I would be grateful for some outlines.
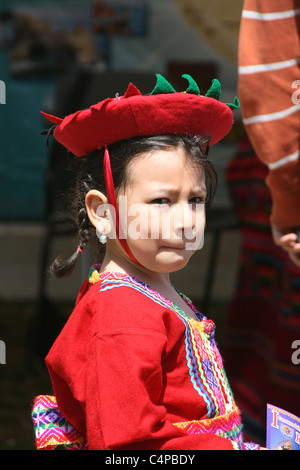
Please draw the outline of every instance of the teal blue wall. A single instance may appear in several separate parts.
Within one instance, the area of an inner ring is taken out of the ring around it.
[[[48,152],[45,144],[46,138],[40,134],[46,121],[42,121],[40,111],[44,109],[48,101],[54,94],[57,79],[53,76],[46,79],[41,77],[31,78],[21,77],[16,79],[9,71],[9,49],[0,49],[0,80],[4,81],[6,88],[6,104],[0,104],[0,221],[39,220],[43,217],[45,208],[44,187],[44,181],[48,158]],[[88,5],[88,0],[77,2],[65,0],[53,1],[9,1],[1,0],[0,10],[11,9],[18,6],[60,6]]]
[[[45,143],[45,136],[39,136],[46,122],[41,119],[40,110],[50,111],[58,77],[38,78],[14,78],[9,71],[9,50],[0,50],[0,79],[6,83],[6,104],[0,104],[0,222],[4,220],[38,220],[43,217],[45,208],[44,181],[48,160],[48,153]],[[114,71],[134,71],[138,72],[165,73],[166,63],[173,61],[211,62],[217,63],[224,101],[231,101],[236,95],[236,64],[230,63],[214,50],[193,30],[184,22],[173,0],[144,0],[149,7],[149,27],[146,35],[139,37],[113,36],[110,41],[110,69]],[[17,7],[66,7],[71,9],[77,6],[89,7],[93,0],[0,0],[0,11]],[[228,99],[224,96],[228,90]]]
[[[38,220],[44,215],[44,177],[48,158],[48,154],[45,143],[45,138],[39,134],[43,130],[40,112],[47,97],[53,94],[55,86],[54,81],[48,81],[15,79],[8,75],[6,64],[8,56],[4,53],[0,53],[0,69],[1,79],[6,83],[6,104],[0,104],[0,220]]]

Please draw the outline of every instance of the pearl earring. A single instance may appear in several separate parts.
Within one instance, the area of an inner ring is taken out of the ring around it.
[[[105,234],[106,230],[102,221],[99,221],[96,227],[96,234],[101,244],[105,244],[107,241],[107,235]]]
[[[103,232],[99,238],[99,240],[101,244],[105,244],[107,241],[107,237]]]

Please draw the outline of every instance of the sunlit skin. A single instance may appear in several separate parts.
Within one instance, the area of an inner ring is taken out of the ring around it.
[[[298,233],[295,233],[293,229],[279,227],[273,224],[271,225],[273,238],[275,243],[288,253],[289,256],[296,266],[300,267],[300,246],[299,237]]]
[[[131,251],[141,266],[137,265],[125,252],[117,239],[108,239],[105,255],[102,266],[102,271],[124,272],[143,281],[166,297],[188,310],[172,287],[169,274],[186,266],[196,248],[191,249],[190,242],[201,239],[204,232],[205,224],[205,201],[206,195],[205,174],[201,167],[187,158],[182,149],[173,149],[155,151],[135,158],[129,165],[128,170],[129,178],[125,188],[121,189],[118,194],[119,201],[125,199],[127,206],[127,214],[120,213],[121,222],[123,227],[127,227],[127,242]],[[111,229],[108,215],[99,218],[97,214],[97,205],[107,202],[105,196],[97,191],[92,191],[87,195],[86,202],[89,217],[94,226],[99,229],[99,222],[106,231]]]

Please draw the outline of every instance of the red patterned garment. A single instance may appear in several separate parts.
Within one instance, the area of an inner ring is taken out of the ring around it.
[[[267,169],[266,182],[271,192],[272,198],[271,222],[280,227],[292,228],[300,225],[300,162],[299,158],[300,120],[299,79],[299,41],[300,19],[300,0],[244,0],[240,26],[239,50],[238,55],[238,75],[239,79],[238,88],[244,125],[253,148],[258,158],[263,162]]]
[[[228,311],[222,352],[229,380],[237,403],[243,414],[244,432],[248,436],[255,436],[255,440],[264,443],[266,426],[266,403],[271,403],[296,415],[300,416],[300,366],[292,361],[292,344],[300,338],[300,270],[289,258],[288,254],[274,243],[272,236],[269,220],[272,204],[271,194],[265,183],[267,168],[258,158],[246,137],[240,144],[236,156],[229,162],[226,172],[226,179],[240,228],[241,241],[236,286]]]
[[[233,398],[214,337],[215,325],[196,310],[188,299],[180,294],[195,312],[199,321],[192,320],[179,308],[146,285],[124,274],[108,273],[100,274],[97,269],[92,269],[89,281],[82,286],[75,309],[49,353],[46,360],[59,410],[68,422],[85,438],[88,449],[110,450],[155,449],[167,450],[214,449],[242,449],[249,448],[243,441],[240,413]],[[44,432],[41,426],[39,436]]]

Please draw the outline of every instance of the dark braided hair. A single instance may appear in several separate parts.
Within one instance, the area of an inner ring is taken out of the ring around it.
[[[130,179],[127,169],[131,160],[144,153],[165,148],[182,148],[188,158],[195,162],[203,168],[205,175],[207,191],[206,207],[210,207],[217,188],[217,175],[215,170],[208,158],[209,144],[210,137],[202,137],[175,135],[159,135],[148,137],[139,137],[120,141],[109,146],[109,151],[112,171],[116,193],[127,184]],[[83,159],[74,156],[71,161],[71,170],[76,176],[74,188],[71,194],[71,204],[74,215],[72,219],[77,228],[79,241],[75,252],[69,259],[65,260],[60,257],[56,258],[50,268],[50,272],[53,277],[60,278],[70,275],[74,269],[82,251],[86,248],[95,231],[88,217],[85,205],[86,194],[93,189],[106,193],[105,188],[103,165],[104,149],[93,152]]]

